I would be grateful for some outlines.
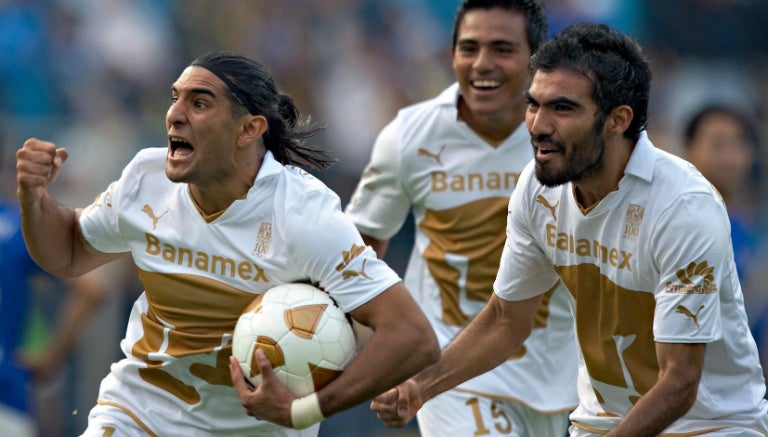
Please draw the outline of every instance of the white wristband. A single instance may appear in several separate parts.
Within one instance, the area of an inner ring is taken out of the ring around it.
[[[316,393],[311,394],[293,401],[291,407],[291,415],[292,427],[296,429],[303,429],[312,425],[325,419],[320,408],[320,405]]]

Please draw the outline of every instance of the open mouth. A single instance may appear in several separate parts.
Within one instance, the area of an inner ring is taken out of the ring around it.
[[[192,145],[183,138],[175,136],[171,136],[169,139],[169,143],[170,155],[173,157],[177,157],[186,156],[192,153],[193,149]]]

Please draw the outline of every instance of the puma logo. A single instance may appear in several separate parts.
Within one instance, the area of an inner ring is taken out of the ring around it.
[[[346,270],[342,272],[342,276],[344,280],[354,277],[360,276],[365,278],[371,280],[373,279],[365,273],[365,266],[367,259],[363,259],[362,267],[360,271],[350,270]]]
[[[682,305],[678,305],[676,309],[676,313],[682,314],[687,317],[691,318],[698,330],[700,327],[698,320],[698,316],[705,305],[701,305],[695,314],[690,311],[689,309]]]
[[[145,204],[142,209],[142,211],[148,215],[152,221],[153,223],[153,230],[155,230],[157,225],[157,224],[162,217],[168,213],[168,210],[165,210],[160,216],[156,216],[152,208],[147,204]]]
[[[548,201],[544,196],[540,194],[536,198],[536,202],[542,205],[548,209],[551,213],[552,216],[554,220],[557,220],[556,213],[556,209],[559,204],[559,201],[553,205],[550,205]]]
[[[430,151],[423,148],[419,148],[417,151],[417,155],[420,156],[426,156],[434,159],[442,168],[443,164],[440,157],[440,156],[444,150],[446,146],[447,145],[443,145],[438,153],[433,153]]]

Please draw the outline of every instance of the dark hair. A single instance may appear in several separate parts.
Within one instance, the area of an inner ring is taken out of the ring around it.
[[[483,9],[488,10],[494,8],[499,8],[522,13],[525,16],[527,41],[532,54],[538,48],[540,44],[546,40],[548,29],[548,22],[543,8],[538,0],[464,0],[459,6],[455,15],[454,24],[452,47],[455,48],[457,43],[459,28],[466,14],[475,9]]]
[[[615,108],[622,105],[627,105],[633,109],[634,117],[624,134],[625,138],[637,140],[640,132],[646,129],[651,77],[649,63],[642,53],[639,44],[632,38],[604,24],[575,24],[566,27],[556,35],[554,39],[543,44],[532,56],[530,68],[534,74],[538,69],[547,72],[559,69],[564,69],[580,73],[589,78],[593,85],[593,97],[600,110],[599,118],[603,118]]]
[[[751,147],[758,148],[758,137],[757,130],[752,120],[742,111],[724,104],[713,103],[703,106],[693,114],[685,126],[684,133],[684,145],[686,149],[689,148],[691,143],[701,127],[705,119],[711,115],[719,115],[727,117],[737,122],[741,127],[746,135]]]
[[[320,170],[328,167],[336,161],[324,151],[305,145],[305,141],[325,127],[307,119],[300,122],[298,109],[289,95],[280,93],[270,73],[259,63],[236,53],[222,51],[205,54],[193,61],[190,65],[206,68],[224,81],[231,91],[231,98],[237,107],[242,107],[253,115],[262,115],[267,119],[268,127],[262,138],[266,149],[272,152],[277,161],[285,165],[296,165]]]

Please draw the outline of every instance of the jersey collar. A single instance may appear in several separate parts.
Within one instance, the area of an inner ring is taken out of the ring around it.
[[[652,180],[655,160],[655,147],[651,142],[647,135],[647,131],[642,131],[634,148],[625,169],[624,173],[632,175],[649,182]]]

